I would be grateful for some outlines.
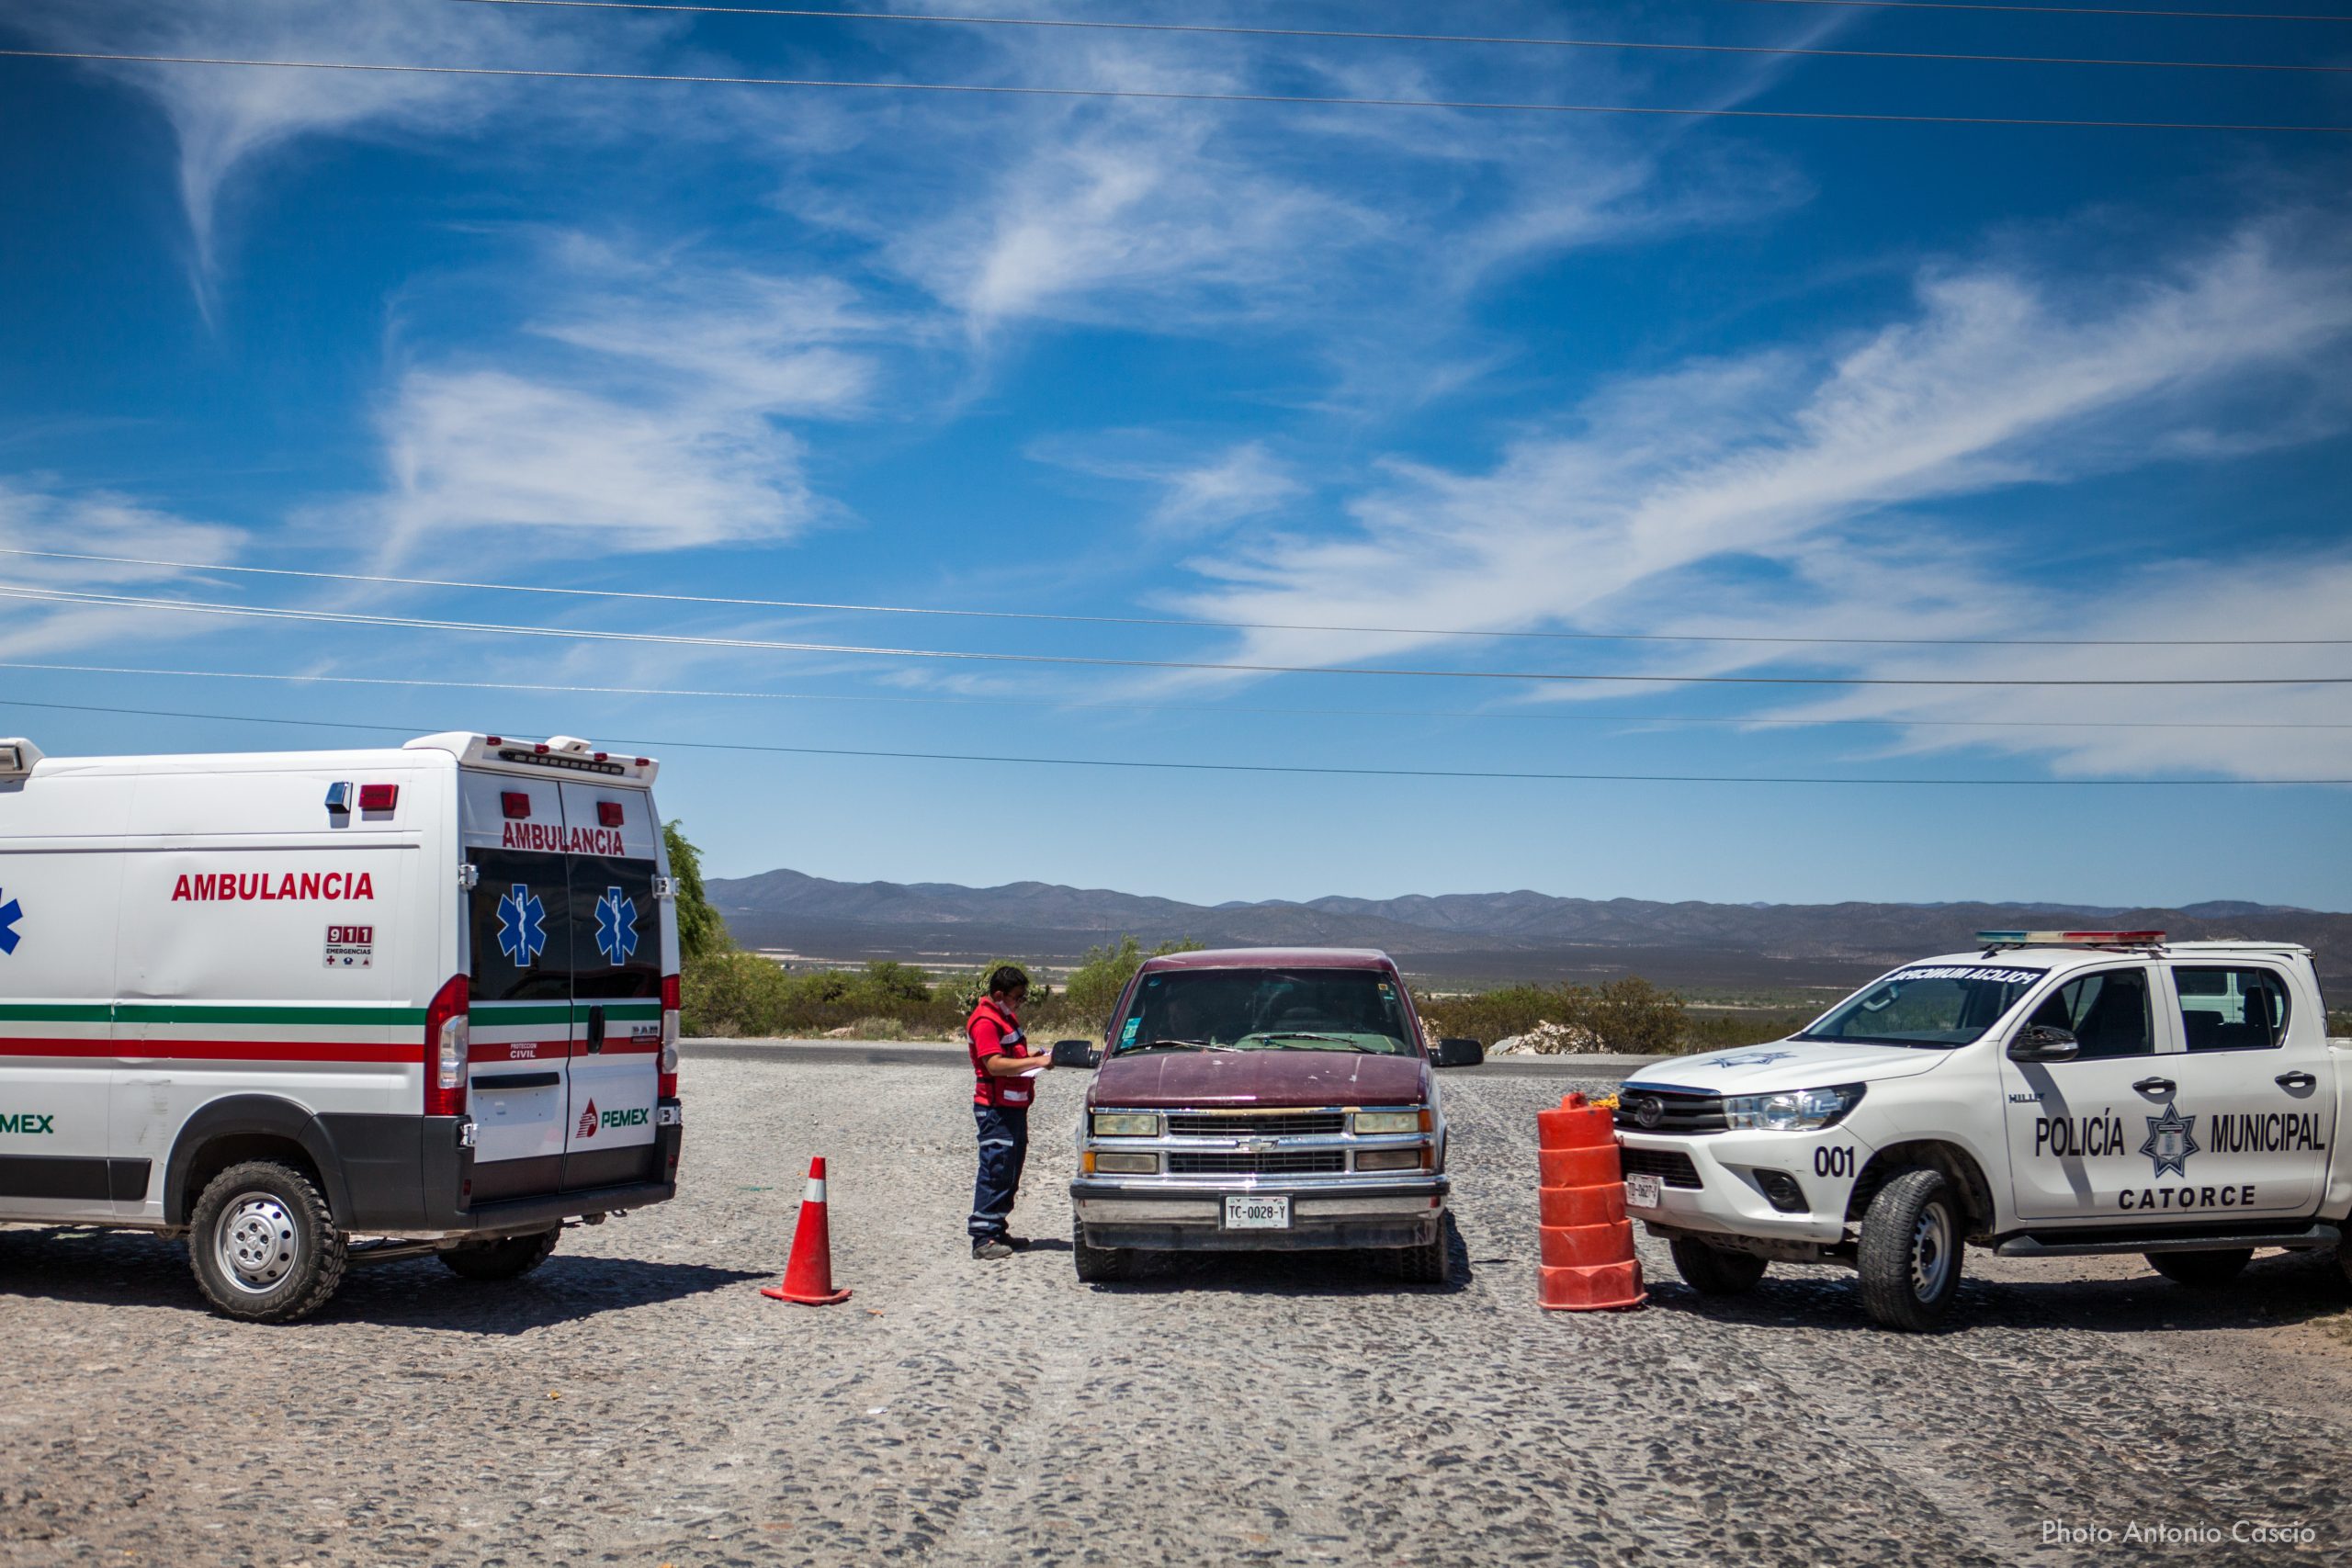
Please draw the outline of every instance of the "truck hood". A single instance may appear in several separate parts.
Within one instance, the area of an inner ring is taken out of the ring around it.
[[[1952,1055],[1948,1049],[1834,1043],[1785,1040],[1768,1044],[1679,1058],[1639,1068],[1629,1077],[1628,1084],[1724,1093],[1753,1094],[1905,1077],[1932,1070]]]
[[[1306,1050],[1265,1049],[1240,1052],[1159,1051],[1111,1057],[1101,1066],[1089,1095],[1089,1104],[1147,1109],[1180,1109],[1191,1107],[1317,1107],[1340,1105],[1407,1105],[1427,1103],[1430,1070],[1421,1057]]]

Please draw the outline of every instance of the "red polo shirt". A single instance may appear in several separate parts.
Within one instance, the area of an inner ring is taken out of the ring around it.
[[[1024,1109],[1033,1101],[1034,1085],[1030,1079],[992,1076],[982,1066],[987,1058],[999,1055],[1025,1057],[1031,1055],[1019,1022],[988,998],[983,997],[966,1022],[970,1056],[976,1077],[973,1103],[1012,1109]]]

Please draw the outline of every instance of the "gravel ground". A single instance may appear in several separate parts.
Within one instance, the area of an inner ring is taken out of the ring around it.
[[[1927,1339],[1870,1328],[1845,1274],[1784,1266],[1736,1303],[1703,1303],[1680,1286],[1660,1245],[1642,1242],[1653,1300],[1639,1314],[1547,1314],[1534,1308],[1533,1115],[1564,1080],[1487,1071],[1449,1077],[1459,1244],[1450,1287],[1404,1289],[1340,1258],[1190,1258],[1129,1285],[1080,1287],[1065,1247],[1077,1074],[1046,1081],[1019,1228],[1046,1244],[1001,1265],[972,1262],[959,1230],[970,1190],[972,1126],[953,1066],[786,1059],[740,1048],[688,1056],[686,1187],[677,1202],[567,1236],[546,1268],[519,1283],[469,1283],[425,1259],[360,1270],[315,1320],[277,1330],[232,1325],[203,1311],[176,1242],[28,1227],[0,1230],[0,1558],[11,1562],[332,1563],[1367,1562],[2346,1561],[2352,1537],[2342,1457],[2352,1444],[2352,1323],[2331,1262],[2270,1257],[2223,1294],[2192,1295],[2127,1262],[2028,1267],[1972,1255],[1955,1331]],[[807,1310],[759,1295],[785,1262],[808,1156],[830,1156],[836,1280],[857,1292],[847,1305]],[[2302,1546],[2232,1544],[2238,1520],[2312,1529]],[[2218,1543],[2135,1544],[2132,1527],[2222,1532]],[[2046,1544],[2046,1522],[2113,1534],[2104,1544]]]

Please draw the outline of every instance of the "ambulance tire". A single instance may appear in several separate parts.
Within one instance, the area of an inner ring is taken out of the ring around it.
[[[1965,1222],[1950,1183],[1939,1170],[1917,1168],[1891,1178],[1872,1199],[1862,1220],[1857,1260],[1863,1307],[1881,1326],[1909,1332],[1928,1332],[1939,1326],[1960,1288]]]
[[[1762,1280],[1770,1265],[1763,1257],[1720,1248],[1696,1237],[1676,1236],[1669,1241],[1669,1249],[1677,1269],[1687,1285],[1702,1296],[1731,1296],[1747,1293]]]
[[[348,1262],[346,1244],[316,1182],[301,1169],[272,1160],[242,1162],[222,1171],[207,1185],[191,1211],[188,1244],[192,1270],[206,1299],[222,1315],[251,1323],[287,1323],[308,1315],[333,1296],[342,1282]]]
[[[461,1277],[481,1280],[501,1280],[515,1279],[538,1267],[553,1252],[560,1234],[560,1226],[538,1233],[484,1241],[466,1242],[437,1255],[444,1265]]]
[[[2144,1255],[2147,1262],[2157,1272],[2177,1284],[2195,1289],[2215,1289],[2233,1281],[2252,1259],[2252,1247],[2202,1252],[2155,1253]]]
[[[1079,1280],[1084,1283],[1112,1282],[1127,1279],[1133,1254],[1125,1249],[1094,1247],[1086,1244],[1082,1225],[1073,1221],[1072,1248],[1075,1269]]]

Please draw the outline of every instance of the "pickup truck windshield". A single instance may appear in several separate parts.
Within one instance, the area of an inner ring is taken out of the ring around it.
[[[1980,1040],[2046,971],[1997,965],[1921,965],[1898,971],[1842,1002],[1796,1038],[1832,1043],[1889,1044],[1928,1048],[1952,1048]]]
[[[1176,970],[1146,976],[1117,1031],[1114,1054],[1143,1050],[1313,1050],[1407,1055],[1417,1054],[1396,985],[1388,975],[1373,970]]]

